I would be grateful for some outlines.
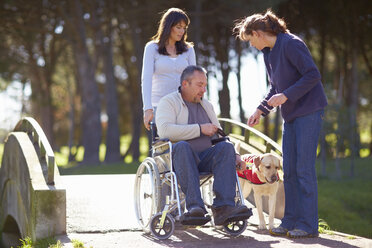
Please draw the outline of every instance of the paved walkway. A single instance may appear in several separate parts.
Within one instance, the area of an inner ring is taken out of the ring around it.
[[[140,230],[137,223],[134,212],[133,193],[134,175],[88,175],[86,176],[62,176],[67,192],[67,235],[57,237],[66,248],[73,247],[71,241],[75,239],[84,242],[86,247],[100,248],[149,247],[153,248],[160,247],[214,247],[248,247],[253,248],[258,247],[343,247],[347,248],[356,247],[372,247],[372,240],[339,233],[332,235],[321,234],[319,238],[294,240],[284,237],[271,237],[267,231],[258,231],[256,213],[249,219],[250,224],[243,234],[235,238],[226,235],[223,231],[210,227],[177,230],[168,240],[160,241]]]

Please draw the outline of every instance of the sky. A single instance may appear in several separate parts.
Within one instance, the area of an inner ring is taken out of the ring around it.
[[[13,129],[21,117],[23,89],[21,83],[16,81],[8,86],[6,90],[0,92],[0,129],[4,129],[9,130]],[[30,87],[26,87],[24,91],[24,95],[29,96],[31,92]]]
[[[243,108],[248,118],[251,115],[267,92],[266,79],[266,73],[262,54],[258,55],[257,60],[250,53],[243,57],[242,58],[242,67],[241,71],[242,85],[242,94]],[[22,84],[19,82],[14,82],[4,91],[0,92],[0,129],[12,130],[20,119],[21,118],[22,98]],[[235,73],[231,72],[229,76],[228,86],[230,90],[231,106],[231,113],[232,119],[239,120],[238,96],[237,83],[237,78]],[[218,89],[222,88],[219,78],[209,78],[209,99],[212,103],[217,114],[219,114],[218,95]],[[31,94],[31,90],[28,84],[24,90],[24,95],[27,99]]]
[[[266,71],[262,54],[257,55],[257,61],[251,53],[246,56],[242,57],[241,79],[242,101],[242,105],[247,118],[255,111],[255,110],[263,98],[266,94],[268,89],[266,83]],[[230,91],[231,107],[231,118],[235,120],[239,120],[238,93],[237,78],[235,73],[231,72],[229,76],[228,87]],[[213,90],[219,87],[218,80],[213,78],[209,78],[209,86],[210,90],[209,99],[212,103],[217,114],[219,114],[218,95],[218,90]]]

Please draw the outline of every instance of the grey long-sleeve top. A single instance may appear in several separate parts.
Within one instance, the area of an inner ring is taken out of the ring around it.
[[[142,88],[143,110],[152,109],[156,107],[161,98],[166,95],[177,90],[180,85],[180,77],[183,70],[190,65],[196,65],[195,51],[193,47],[189,47],[187,51],[174,58],[164,55],[159,54],[158,49],[158,45],[155,41],[151,41],[146,44],[144,51],[142,73]]]

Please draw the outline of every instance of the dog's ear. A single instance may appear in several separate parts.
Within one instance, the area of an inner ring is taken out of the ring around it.
[[[254,163],[257,168],[260,166],[262,158],[260,157],[262,156],[255,156],[254,159]]]

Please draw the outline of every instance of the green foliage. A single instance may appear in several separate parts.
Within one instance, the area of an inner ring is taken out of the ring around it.
[[[32,241],[30,237],[26,237],[25,239],[21,239],[20,242],[21,242],[21,246],[18,246],[18,248],[62,248],[63,246],[60,240],[57,241],[54,237],[50,237],[43,239],[38,240],[35,242]]]
[[[325,220],[321,219],[319,219],[319,227],[318,229],[319,233],[328,234],[332,234],[332,231],[330,231],[330,228],[328,224]]]
[[[33,248],[33,243],[31,239],[32,238],[27,237],[26,238],[22,240],[22,239],[20,240],[22,245],[17,247],[21,248]]]
[[[139,162],[135,162],[127,164],[128,163],[120,162],[122,163],[118,163],[95,165],[76,165],[72,167],[67,168],[61,167],[59,167],[60,174],[63,175],[72,175],[93,174],[135,174],[139,165]]]
[[[74,248],[85,248],[84,243],[78,240],[74,239],[73,238],[72,243]]]

